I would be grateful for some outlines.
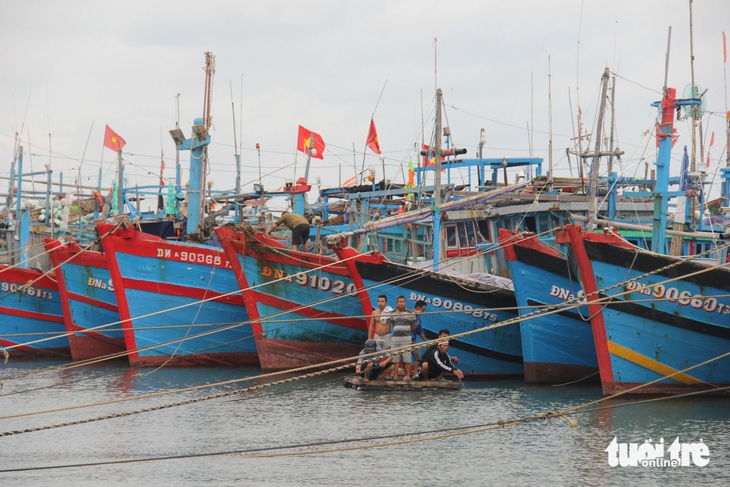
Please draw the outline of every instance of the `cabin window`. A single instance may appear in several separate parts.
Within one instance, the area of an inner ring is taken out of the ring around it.
[[[468,234],[465,222],[458,223],[459,235],[459,247],[468,247],[474,244],[470,245],[469,234]]]
[[[522,225],[523,230],[527,231],[538,232],[537,227],[536,218],[533,216],[525,216],[522,221]]]
[[[446,227],[447,244],[447,248],[458,248],[458,244],[457,231],[456,224],[447,224]]]
[[[695,241],[695,247],[694,251],[695,255],[705,253],[703,256],[705,258],[718,258],[718,253],[715,249],[715,245],[711,242],[707,242]]]
[[[447,247],[451,249],[466,248],[473,248],[477,243],[481,243],[486,241],[480,231],[480,225],[476,224],[472,221],[467,221],[446,225]]]
[[[387,253],[392,254],[399,255],[401,251],[402,247],[402,243],[399,239],[385,238],[386,250]]]
[[[482,237],[485,241],[492,241],[491,236],[491,232],[490,225],[488,220],[479,220],[477,223],[479,232]]]

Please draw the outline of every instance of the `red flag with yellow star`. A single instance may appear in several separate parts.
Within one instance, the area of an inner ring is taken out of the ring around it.
[[[378,137],[373,119],[371,117],[371,120],[368,137],[366,141],[367,146],[376,154],[381,154],[381,150],[380,150]]]
[[[323,159],[323,154],[325,147],[325,143],[320,135],[309,130],[300,125],[299,127],[297,149],[300,151],[308,154],[311,147],[313,149],[311,155],[314,158]]]
[[[127,142],[117,134],[107,125],[106,125],[104,141],[104,146],[111,149],[115,151],[120,151]]]

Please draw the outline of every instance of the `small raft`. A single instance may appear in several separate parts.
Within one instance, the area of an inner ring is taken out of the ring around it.
[[[405,381],[407,380],[376,380],[364,381],[363,377],[355,376],[348,376],[344,378],[344,386],[355,390],[372,391],[378,391],[405,390],[409,391],[432,390],[457,390],[461,388],[461,382],[446,380],[431,381],[417,380]]]

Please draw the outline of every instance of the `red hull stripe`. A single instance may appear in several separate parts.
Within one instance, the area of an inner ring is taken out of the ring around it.
[[[42,321],[60,323],[64,323],[63,316],[52,315],[45,313],[39,313],[26,311],[13,308],[0,307],[0,315],[4,315],[15,316],[23,318],[33,319]]]
[[[332,322],[345,327],[360,330],[366,330],[365,324],[365,320],[361,318],[352,318],[339,314],[327,312],[286,300],[273,296],[254,291],[249,292],[256,302],[259,302],[282,310],[299,314],[308,318],[315,318]]]
[[[233,294],[222,297],[223,294],[209,290],[171,284],[129,279],[124,279],[123,284],[124,288],[174,296],[179,296],[201,300],[206,299],[221,298],[216,301],[243,306],[244,306],[243,296],[239,294]]]
[[[118,312],[118,307],[115,305],[91,298],[90,297],[67,291],[63,297],[67,300],[73,300],[79,302],[98,308],[100,308],[115,312]]]

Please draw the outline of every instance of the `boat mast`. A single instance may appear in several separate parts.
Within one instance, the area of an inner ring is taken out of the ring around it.
[[[441,183],[441,164],[442,144],[441,140],[442,134],[442,115],[441,111],[442,103],[442,89],[436,89],[436,111],[435,130],[434,153],[435,157],[434,186],[434,206],[438,207],[441,203],[441,191],[440,187]]]
[[[432,207],[433,211],[433,270],[437,272],[440,261],[441,263],[445,257],[445,249],[441,242],[441,191],[441,181],[442,129],[442,89],[436,89],[436,111],[435,130],[434,153],[435,158],[434,165],[434,182],[433,203]]]
[[[240,161],[240,155],[238,147],[238,142],[236,133],[235,105],[233,100],[232,83],[230,83],[231,99],[234,146],[234,157],[236,164],[235,193],[236,194],[241,194],[240,183],[240,174],[241,170]],[[241,208],[238,204],[235,213],[238,222],[242,221],[241,216]],[[261,183],[260,178],[261,178],[259,168],[259,183]]]
[[[211,112],[212,86],[212,79],[215,72],[215,57],[209,50],[205,54],[205,86],[204,90],[203,125],[208,135],[212,121]],[[200,231],[204,231],[205,201],[205,194],[207,174],[209,170],[209,160],[208,145],[204,145],[203,150],[200,174],[200,203],[197,208],[198,214],[198,221],[201,226]]]
[[[590,198],[589,215],[589,220],[587,226],[587,231],[590,232],[594,229],[597,210],[598,184],[598,177],[601,153],[600,150],[603,137],[603,121],[606,104],[608,84],[610,71],[608,67],[605,67],[602,77],[602,86],[601,103],[598,118],[595,137],[595,147],[593,157],[589,194]]]
[[[654,203],[651,248],[653,252],[662,254],[666,253],[666,233],[669,169],[673,130],[673,120],[676,103],[676,89],[668,87],[668,73],[670,54],[672,28],[669,25],[666,56],[665,61],[665,75],[662,101],[657,103],[660,108],[660,118],[658,130],[659,138],[659,145],[656,164],[657,168],[656,181],[654,193]]]
[[[695,90],[697,90],[695,83],[694,56],[693,29],[693,11],[692,6],[693,0],[689,0],[690,48],[691,85],[691,97],[695,98]],[[696,137],[697,121],[697,113],[699,109],[698,105],[693,106],[691,111],[692,115],[692,130],[690,171],[694,173],[696,170],[696,147],[697,141]]]
[[[553,154],[553,141],[552,120],[552,116],[551,71],[550,56],[548,56],[548,98],[549,136],[548,147],[549,167],[547,183],[547,190],[552,192],[554,179]]]

